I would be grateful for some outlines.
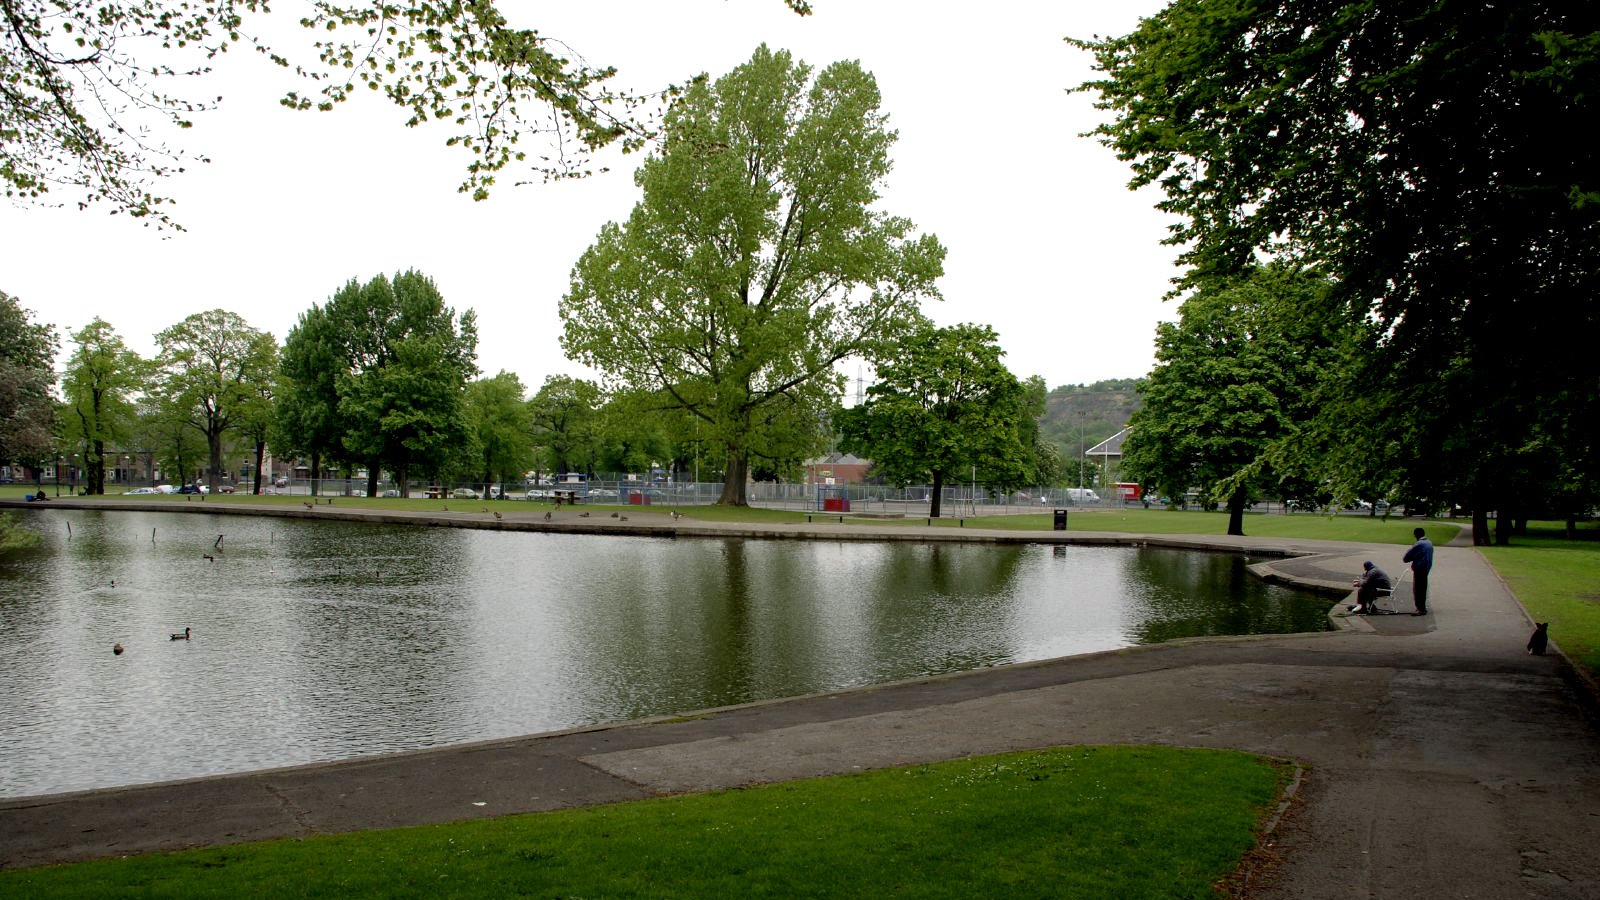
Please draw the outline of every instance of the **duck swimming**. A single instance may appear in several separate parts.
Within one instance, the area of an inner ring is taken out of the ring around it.
[[[191,628],[186,627],[183,633],[170,634],[170,640],[176,641],[179,640],[191,640]]]
[[[124,646],[119,642],[114,644],[113,651],[114,655],[120,655],[124,653]]]

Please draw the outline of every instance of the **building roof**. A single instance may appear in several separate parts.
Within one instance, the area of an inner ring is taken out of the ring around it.
[[[1130,429],[1125,427],[1115,434],[1085,451],[1084,456],[1116,457],[1120,458],[1122,454],[1122,446]]]
[[[848,453],[834,453],[806,460],[802,465],[806,466],[835,465],[869,465],[870,461]]]

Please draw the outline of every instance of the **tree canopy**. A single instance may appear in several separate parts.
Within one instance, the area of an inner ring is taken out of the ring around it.
[[[289,336],[280,370],[283,377],[276,430],[291,448],[312,454],[314,464],[324,452],[368,467],[368,495],[374,494],[384,467],[392,469],[402,493],[407,492],[413,468],[436,477],[453,467],[475,467],[465,404],[467,384],[477,373],[475,359],[477,338],[475,313],[448,308],[436,285],[423,273],[408,271],[389,277],[380,275],[363,284],[352,278],[323,305],[307,311]]]
[[[1236,279],[1215,279],[1183,302],[1178,323],[1162,323],[1157,330],[1157,365],[1139,387],[1145,404],[1133,415],[1122,462],[1124,473],[1174,498],[1196,488],[1211,503],[1225,502],[1230,513],[1228,534],[1243,534],[1243,512],[1250,495],[1278,487],[1270,452],[1305,426],[1311,417],[1310,405],[1319,377],[1337,349],[1334,335],[1326,332],[1329,284],[1324,279],[1280,267],[1257,268]]]
[[[533,439],[542,458],[548,461],[550,472],[559,473],[579,471],[592,474],[597,448],[597,412],[602,403],[600,387],[592,382],[563,375],[551,375],[527,403],[533,427]]]
[[[878,364],[877,380],[868,390],[864,404],[840,412],[839,427],[844,449],[873,459],[873,472],[901,485],[931,481],[931,515],[940,516],[944,484],[971,471],[979,481],[1005,494],[1033,478],[1037,413],[1042,411],[1043,381],[1026,388],[1003,364],[995,332],[987,326],[966,324],[947,328],[923,327]]]
[[[324,306],[315,304],[304,312],[287,335],[280,357],[280,367],[275,408],[269,439],[279,453],[304,454],[310,462],[311,494],[318,495],[324,461],[344,462],[350,459],[343,446],[344,422],[339,414],[338,376],[349,371],[352,359],[346,336]]]
[[[16,461],[35,462],[49,452],[54,442],[56,419],[52,391],[55,380],[53,365],[57,339],[53,326],[33,322],[31,313],[21,307],[16,299],[0,290],[0,465]]]
[[[278,365],[276,340],[271,335],[253,328],[238,314],[217,309],[192,315],[155,335],[160,349],[160,389],[177,414],[204,437],[208,450],[208,487],[215,492],[226,469],[223,462],[223,435],[241,426],[257,407],[261,385],[272,381]]]
[[[855,62],[836,62],[820,72],[764,45],[745,63],[717,80],[699,79],[673,104],[664,121],[664,142],[635,175],[643,196],[625,223],[608,223],[574,267],[571,289],[561,302],[562,344],[568,355],[604,373],[610,387],[659,396],[699,418],[728,459],[721,503],[743,505],[752,454],[775,459],[795,454],[798,435],[814,442],[824,413],[843,389],[835,364],[893,343],[916,321],[920,298],[938,296],[934,281],[942,272],[944,249],[932,236],[914,236],[912,222],[875,210],[895,135],[886,125],[876,81]]]
[[[503,371],[494,376],[473,381],[467,385],[464,411],[474,452],[474,475],[486,484],[521,478],[533,462],[532,435],[533,426],[525,400],[525,388],[514,373]]]
[[[151,370],[150,363],[128,348],[109,323],[98,317],[71,337],[76,348],[68,362],[63,380],[63,391],[66,401],[66,431],[82,445],[86,472],[86,489],[89,494],[105,494],[105,458],[108,445],[114,450],[132,438],[137,424],[137,402],[146,389]]]
[[[1595,5],[1545,0],[1512,3],[1415,5],[1362,0],[1265,4],[1177,0],[1124,37],[1074,43],[1092,52],[1103,77],[1084,84],[1115,117],[1095,132],[1134,168],[1133,186],[1158,185],[1166,196],[1159,207],[1179,217],[1170,241],[1182,246],[1189,285],[1236,276],[1263,254],[1322,268],[1351,316],[1379,326],[1369,351],[1364,399],[1376,419],[1406,423],[1394,464],[1409,494],[1433,506],[1456,502],[1504,514],[1529,501],[1503,473],[1533,465],[1527,449],[1541,444],[1584,469],[1570,454],[1599,445],[1600,370],[1581,363],[1598,332],[1594,289],[1600,270],[1600,147],[1587,137],[1600,94]]]
[[[611,90],[614,68],[590,66],[547,35],[511,24],[492,0],[455,3],[300,0],[299,22],[312,40],[306,53],[273,44],[257,29],[270,6],[262,0],[106,0],[94,4],[64,0],[6,0],[0,20],[0,185],[12,200],[41,201],[55,188],[74,192],[80,207],[93,203],[165,226],[176,225],[155,182],[206,158],[171,142],[221,99],[204,82],[218,56],[234,48],[248,47],[297,77],[281,102],[289,108],[326,110],[360,92],[379,92],[406,112],[408,127],[439,121],[449,130],[446,145],[463,147],[472,155],[460,190],[482,199],[508,164],[528,162],[548,178],[589,174],[588,153],[619,141],[625,150],[638,149],[653,131],[639,111],[650,98]],[[544,139],[547,146],[528,157],[527,137]],[[786,0],[802,16],[810,11],[804,0]]]

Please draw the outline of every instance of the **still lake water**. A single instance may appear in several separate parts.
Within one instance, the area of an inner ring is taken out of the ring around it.
[[[0,796],[20,796],[330,760],[672,713],[1192,636],[1325,630],[1327,599],[1258,581],[1238,556],[1157,549],[647,538],[513,533],[191,514],[40,510],[23,518],[45,538],[40,548],[0,557]],[[193,641],[168,640],[189,626]]]

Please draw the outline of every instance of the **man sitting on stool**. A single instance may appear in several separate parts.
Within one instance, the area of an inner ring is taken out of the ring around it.
[[[1357,589],[1357,603],[1350,611],[1362,614],[1370,614],[1376,611],[1375,603],[1380,590],[1388,590],[1392,588],[1392,584],[1388,576],[1371,561],[1363,562],[1364,571],[1361,577],[1352,582]]]

